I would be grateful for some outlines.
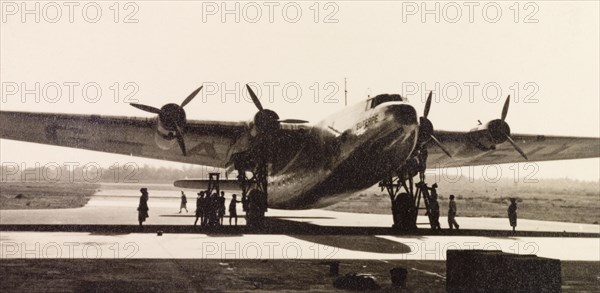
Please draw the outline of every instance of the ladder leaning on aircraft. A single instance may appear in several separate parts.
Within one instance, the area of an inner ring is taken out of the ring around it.
[[[246,218],[248,225],[258,226],[262,225],[266,213],[268,209],[268,164],[274,150],[277,146],[273,143],[276,141],[274,135],[281,127],[281,123],[286,123],[301,124],[308,123],[308,121],[297,119],[280,119],[278,114],[272,110],[263,108],[262,104],[250,86],[246,85],[247,89],[254,104],[258,110],[254,117],[252,126],[250,148],[248,152],[239,156],[247,156],[246,158],[235,160],[234,167],[238,174],[238,179],[242,192],[242,197],[247,197],[248,203],[248,208]],[[251,172],[251,176],[247,177],[247,171]]]
[[[262,104],[250,86],[246,85],[248,91],[254,104],[258,110],[253,119],[251,146],[249,151],[238,156],[239,157],[245,156],[245,158],[236,160],[234,167],[238,174],[238,180],[242,193],[242,197],[248,197],[248,209],[246,217],[248,225],[261,225],[267,210],[268,186],[268,165],[272,150],[276,147],[273,143],[273,134],[280,129],[281,123],[305,124],[309,121],[297,119],[280,119],[278,114],[272,110],[263,108]],[[201,86],[193,92],[179,105],[172,103],[165,105],[161,109],[141,104],[132,103],[131,106],[151,113],[158,114],[158,133],[164,139],[168,141],[176,138],[182,152],[183,156],[187,156],[187,149],[183,135],[186,122],[186,116],[183,108],[202,90],[203,86]],[[208,184],[208,189],[212,191],[216,187],[218,193],[220,179],[218,173],[211,173]],[[253,174],[249,178],[246,174],[247,170]],[[157,138],[157,143],[161,140]]]
[[[391,175],[379,182],[379,186],[387,191],[392,204],[393,227],[404,231],[417,229],[417,218],[420,207],[421,198],[423,199],[428,216],[431,214],[429,199],[429,195],[426,189],[425,174],[427,158],[427,144],[431,141],[441,149],[448,157],[452,158],[451,154],[446,148],[435,136],[432,122],[427,118],[431,107],[432,99],[432,92],[430,92],[426,102],[423,116],[419,118],[419,127],[417,143],[412,153],[401,166]],[[490,121],[480,132],[476,131],[472,132],[472,136],[480,142],[483,137],[488,144],[486,145],[481,144],[482,149],[486,147],[492,149],[498,144],[508,141],[525,160],[529,160],[526,155],[510,136],[510,128],[505,121],[508,111],[510,99],[510,94],[506,100],[501,114],[501,118]],[[419,174],[419,181],[415,184],[413,178]],[[430,216],[430,226],[434,226]]]

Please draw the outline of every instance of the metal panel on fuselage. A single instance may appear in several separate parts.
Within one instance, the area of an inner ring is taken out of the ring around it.
[[[397,107],[412,107],[403,102],[388,102],[371,109],[362,103],[340,112],[321,122],[311,129],[308,140],[300,151],[283,170],[271,174],[269,189],[269,206],[276,208],[306,208],[329,205],[341,193],[369,187],[399,167],[412,152],[417,138],[416,113],[410,112],[412,116],[410,120],[415,122],[408,129],[399,123],[397,114],[390,111]]]

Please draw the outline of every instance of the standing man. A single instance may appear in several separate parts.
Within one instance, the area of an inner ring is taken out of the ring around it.
[[[195,210],[196,218],[194,224],[194,226],[196,226],[199,218],[202,226],[203,224],[203,210],[204,192],[202,191],[196,194],[198,195],[196,203],[196,212]]]
[[[138,219],[140,227],[142,227],[143,222],[145,222],[146,218],[149,217],[148,212],[149,210],[147,202],[149,198],[147,188],[141,188],[140,191],[142,194],[140,197],[140,201],[137,209],[138,213]]]
[[[425,180],[426,163],[427,163],[428,152],[426,147],[421,147],[418,152],[417,156],[416,156],[418,161],[417,165],[417,169],[419,173],[419,176],[420,182],[424,182]]]
[[[441,230],[441,226],[439,222],[440,212],[440,210],[438,200],[437,187],[438,187],[437,183],[434,183],[430,189],[430,199],[429,201],[431,213],[432,227],[433,230]],[[458,229],[458,224],[457,227]]]
[[[210,210],[209,226],[218,226],[219,224],[218,214],[219,206],[219,197],[217,193],[216,192],[211,195],[210,204],[209,202]]]
[[[222,191],[220,192],[220,196],[218,199],[219,207],[218,212],[219,222],[221,226],[223,225],[223,221],[225,213],[225,201],[224,192]]]
[[[248,199],[245,193],[244,195],[243,193],[241,201],[243,210],[246,214],[248,211]]]
[[[511,203],[508,208],[508,214],[510,225],[512,226],[513,234],[516,230],[517,222],[517,207],[516,198],[510,198]]]
[[[201,199],[200,206],[202,216],[201,221],[201,226],[207,226],[208,224],[208,220],[210,199],[210,194],[209,190],[207,190],[202,192],[203,194]]]
[[[457,212],[457,208],[456,203],[454,200],[454,195],[450,195],[449,209],[448,212],[448,219],[449,229],[451,230],[453,229],[453,225],[458,231],[459,227],[459,226],[456,221],[455,218]]]
[[[187,199],[185,194],[182,190],[181,192],[181,200],[180,209],[179,213],[181,214],[182,209],[185,209],[186,211],[186,213],[188,213],[187,204]]]
[[[235,218],[235,224],[237,227],[237,219],[238,221],[237,215],[236,204],[240,201],[237,201],[237,195],[235,194],[233,194],[232,199],[230,202],[229,207],[230,218],[229,219],[229,225],[231,225],[231,222],[232,218]]]

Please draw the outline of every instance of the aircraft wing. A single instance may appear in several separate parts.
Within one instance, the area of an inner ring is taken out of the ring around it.
[[[171,149],[164,150],[158,147],[155,141],[155,136],[157,129],[157,118],[139,118],[110,116],[20,112],[0,111],[0,138],[21,141],[76,148],[179,162],[221,167],[225,167],[234,145],[248,130],[248,125],[244,122],[230,122],[200,121],[188,120],[184,130],[185,141],[188,148],[188,156],[183,156],[175,141]]]
[[[450,153],[452,158],[448,157],[432,140],[427,145],[428,153],[427,168],[470,166],[510,163],[574,159],[595,158],[600,157],[600,138],[534,135],[510,134],[514,141],[524,152],[528,158],[527,160],[507,141],[496,146],[495,150],[486,150],[479,148],[468,132],[435,131],[435,135]]]

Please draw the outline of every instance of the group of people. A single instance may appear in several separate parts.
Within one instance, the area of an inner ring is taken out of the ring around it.
[[[517,198],[509,198],[510,204],[507,210],[509,221],[510,226],[512,227],[512,231],[515,232],[517,224]],[[459,226],[455,219],[457,211],[457,208],[454,195],[450,195],[449,207],[448,214],[448,223],[451,230],[453,226],[458,230]]]
[[[222,226],[225,214],[225,198],[223,190],[220,192],[220,196],[215,192],[211,194],[209,190],[199,192],[196,202],[196,219],[193,226],[197,226],[198,220],[200,220],[200,226]],[[435,182],[430,188],[424,183],[419,183],[418,187],[423,191],[428,207],[427,214],[429,217],[432,230],[441,230],[441,226],[439,222],[440,212],[437,190],[438,185]],[[149,215],[148,201],[149,197],[147,188],[140,188],[141,194],[138,209],[138,219],[140,227]],[[229,225],[232,225],[232,219],[234,219],[234,223],[237,227],[237,203],[241,203],[244,212],[248,212],[248,200],[244,195],[241,201],[237,201],[237,195],[233,194],[228,208],[229,216]],[[447,218],[448,220],[449,229],[459,229],[459,225],[456,220],[457,208],[455,197],[452,193],[449,197],[448,214]],[[410,203],[399,198],[392,201],[392,206],[395,224],[405,222],[397,217],[399,214],[410,215],[407,211],[402,212],[398,209],[408,208]],[[508,216],[510,225],[514,233],[517,225],[517,205],[516,198],[510,198],[511,203],[508,208]],[[181,190],[181,201],[179,213],[184,209],[188,212],[187,205],[187,198],[184,192]]]
[[[439,208],[437,189],[438,185],[435,182],[430,188],[424,182],[418,183],[418,187],[420,187],[424,194],[424,196],[428,206],[427,210],[432,230],[441,230],[441,226],[439,222],[440,212],[440,206]],[[459,229],[459,225],[456,220],[457,210],[457,205],[455,200],[455,196],[452,193],[449,197],[448,212],[447,216],[449,229]],[[508,214],[509,222],[513,232],[515,232],[517,224],[517,198],[509,198],[511,202],[507,210]]]
[[[222,226],[226,211],[225,204],[226,201],[224,192],[220,191],[220,197],[217,192],[211,193],[207,190],[205,191],[199,191],[196,203],[196,219],[193,226],[197,226],[199,219],[201,226]],[[141,227],[149,216],[149,209],[148,204],[149,194],[147,188],[141,188],[140,191],[142,193],[137,210],[139,224]],[[232,225],[232,218],[236,227],[238,222],[237,213],[237,204],[242,203],[243,210],[247,211],[248,202],[244,195],[241,201],[237,200],[237,195],[233,194],[228,206],[229,218],[229,225]],[[187,207],[187,198],[184,192],[181,190],[181,197],[179,214],[184,210],[189,213]]]
[[[435,182],[430,188],[423,182],[417,184],[418,188],[419,186],[423,192],[427,207],[427,214],[429,218],[432,230],[441,230],[441,225],[439,221],[440,213],[440,207],[438,201],[438,197],[437,190],[438,186]],[[457,208],[455,200],[454,201],[455,197],[452,193],[449,197],[448,214],[447,213],[448,225],[450,230],[455,229],[459,230],[459,225],[456,220]]]
[[[196,219],[193,226],[197,226],[199,219],[201,226],[222,226],[226,210],[225,202],[226,202],[224,191],[220,191],[220,197],[217,192],[210,194],[210,191],[206,190],[207,191],[199,191],[196,203]],[[232,225],[232,219],[234,220],[234,224],[237,226],[238,219],[237,214],[237,203],[241,203],[245,206],[245,200],[243,197],[241,202],[237,200],[237,195],[233,194],[228,206],[229,218],[229,225]],[[182,195],[182,205],[184,201]]]

